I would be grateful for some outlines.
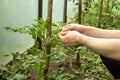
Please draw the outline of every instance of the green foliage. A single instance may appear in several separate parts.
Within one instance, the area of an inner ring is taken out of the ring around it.
[[[17,52],[15,53],[11,53],[12,57],[13,55],[13,60],[11,61],[6,65],[5,66],[1,65],[0,68],[1,71],[0,71],[2,75],[2,77],[8,80],[15,80],[13,79],[21,80],[21,78],[24,80],[28,78],[30,74],[29,74],[27,69],[29,69],[30,65],[33,65],[31,64],[32,62],[31,63],[32,56],[29,56],[25,54],[20,54]],[[18,76],[20,77],[15,77]]]
[[[81,56],[82,59],[81,60],[82,67],[81,65],[82,69],[81,67],[82,71],[81,69],[81,73],[85,78],[86,79],[91,80],[91,79],[106,80],[112,80],[112,76],[107,72],[105,71],[105,67],[102,63],[98,55],[94,54],[89,50],[84,50],[84,49],[87,49],[85,48],[84,47],[81,51],[82,55],[81,53],[82,58]],[[83,50],[85,51],[83,53]],[[94,58],[91,57],[95,56],[94,57]],[[84,65],[85,62],[86,65]],[[84,74],[85,73],[87,74]],[[96,74],[98,75],[95,75]]]
[[[47,20],[45,21],[42,19],[38,20],[34,20],[38,23],[36,24],[32,24],[32,26],[28,26],[22,27],[15,29],[16,28],[5,27],[6,30],[16,32],[22,33],[29,34],[33,37],[32,38],[36,40],[37,38],[38,37],[42,39],[42,40],[46,38],[45,37],[44,35],[46,34]]]
[[[35,72],[36,74],[38,79],[42,80],[44,77],[44,71],[46,68],[45,61],[47,56],[50,56],[45,54],[47,53],[45,51],[49,46],[54,47],[59,43],[58,40],[58,32],[61,30],[57,27],[57,24],[53,24],[53,25],[55,28],[55,30],[53,30],[54,36],[53,34],[51,38],[46,38],[47,31],[46,33],[47,26],[47,23],[49,22],[42,20],[44,19],[39,19],[41,20],[34,20],[37,21],[37,24],[32,24],[32,26],[27,26],[15,29],[14,28],[6,27],[5,28],[6,30],[16,32],[27,34],[31,35],[34,40],[34,44],[33,47],[30,48],[25,51],[26,52],[21,53],[15,52],[17,53],[13,53],[9,54],[12,55],[13,59],[12,58],[11,62],[4,66],[1,66],[0,70],[2,77],[8,80],[12,80],[16,79],[16,75],[19,79],[16,80],[21,80],[21,79],[25,80],[30,78],[31,77],[37,77],[32,75],[34,75],[33,72],[35,70],[36,70]],[[31,68],[33,71],[30,70]],[[7,56],[9,56],[8,54]]]
[[[119,29],[120,27],[120,19],[119,21],[120,16],[119,14],[120,12],[119,7],[120,9],[120,5],[117,4],[120,4],[120,1],[118,0],[110,0],[108,8],[109,10],[110,11],[106,12],[107,6],[106,7],[107,3],[107,0],[104,0],[103,12],[102,17],[102,27],[106,29]],[[97,28],[98,24],[99,10],[100,6],[100,0],[84,0],[83,3],[82,19],[82,24],[87,25],[96,26]],[[76,13],[74,17],[69,19],[71,19],[70,23],[71,22],[73,22],[77,23],[78,21],[78,9],[76,8],[75,7],[74,12],[76,11]]]

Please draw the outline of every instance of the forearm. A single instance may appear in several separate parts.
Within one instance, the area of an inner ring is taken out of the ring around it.
[[[120,30],[111,30],[101,29],[93,27],[91,27],[87,29],[83,34],[94,37],[101,38],[120,38]]]
[[[104,56],[110,58],[118,60],[120,60],[120,39],[102,39],[98,38],[88,37],[89,38],[85,38],[88,40],[84,40],[83,45],[84,45],[96,53]]]
[[[105,32],[106,39],[107,38],[120,38],[120,30],[103,30],[103,36]]]

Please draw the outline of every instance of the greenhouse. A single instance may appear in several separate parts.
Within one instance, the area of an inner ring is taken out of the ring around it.
[[[0,80],[119,80],[120,78],[120,34],[120,0],[0,0]]]

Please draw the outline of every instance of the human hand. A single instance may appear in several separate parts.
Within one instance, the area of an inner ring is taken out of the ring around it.
[[[62,43],[64,43],[62,44],[68,47],[76,46],[80,44],[82,39],[81,38],[80,36],[82,35],[78,32],[76,31],[61,31],[59,35],[60,38]]]
[[[77,24],[69,24],[65,26],[62,28],[62,31],[77,31],[83,34],[88,36],[92,36],[96,37],[100,34],[98,33],[102,30],[99,31],[99,29],[94,27],[88,26]]]
[[[63,31],[77,31],[81,33],[85,32],[87,29],[88,28],[90,27],[78,24],[69,24],[65,26],[64,26],[62,30]]]

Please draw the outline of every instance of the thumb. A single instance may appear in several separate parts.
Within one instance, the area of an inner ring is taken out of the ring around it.
[[[59,35],[60,40],[61,38],[61,42],[63,38],[64,40],[65,34],[66,36],[67,32],[60,32]]]
[[[60,35],[65,36],[67,33],[67,31],[64,31],[60,32]]]

